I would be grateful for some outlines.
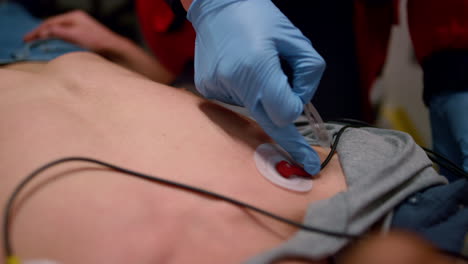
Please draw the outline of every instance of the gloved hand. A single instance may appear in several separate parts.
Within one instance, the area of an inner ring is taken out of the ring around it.
[[[276,7],[270,0],[195,0],[190,7],[187,17],[192,23],[197,33],[195,53],[195,81],[198,91],[207,98],[220,100],[227,103],[246,107],[263,129],[299,163],[303,165],[305,170],[311,174],[317,174],[321,168],[318,155],[298,132],[292,123],[303,112],[303,105],[311,100],[320,80],[326,64],[321,56],[314,50],[310,42]],[[293,71],[293,88],[288,83],[288,79],[280,66],[280,58],[286,60]]]

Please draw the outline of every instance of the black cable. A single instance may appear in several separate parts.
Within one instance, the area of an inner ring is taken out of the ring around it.
[[[274,214],[265,210],[253,206],[226,196],[196,187],[141,173],[127,169],[101,161],[95,159],[83,157],[68,157],[50,162],[35,170],[24,179],[20,183],[15,189],[9,199],[5,208],[4,215],[4,225],[3,225],[5,253],[9,256],[13,256],[14,251],[12,249],[9,229],[10,225],[11,215],[13,205],[16,198],[24,187],[34,178],[42,172],[58,164],[73,161],[80,161],[98,164],[102,166],[107,167],[116,171],[154,182],[160,183],[183,189],[222,200],[223,200],[232,204],[249,209],[279,221],[306,231],[319,233],[325,235],[349,239],[356,239],[360,237],[360,235],[344,233],[308,226]]]
[[[350,119],[346,118],[342,118],[340,119],[336,119],[328,121],[327,122],[335,123],[345,125],[334,135],[335,139],[335,140],[331,147],[331,150],[328,155],[324,161],[321,165],[321,169],[324,169],[327,164],[329,163],[335,152],[340,138],[344,132],[347,128],[373,127],[371,125],[365,122],[358,120]]]
[[[324,161],[321,165],[321,170],[323,170],[328,164],[332,158],[336,151],[338,143],[340,139],[340,138],[346,129],[352,127],[356,127],[353,125],[347,125],[345,126],[344,126],[334,135],[335,139],[331,147],[331,149],[329,153]]]
[[[336,150],[338,142],[345,129],[352,127],[356,128],[363,127],[375,127],[359,120],[349,119],[338,119],[329,121],[340,124],[345,124],[335,135],[335,140],[332,146],[331,150],[326,159],[321,166],[321,170],[325,167],[331,159],[333,155]],[[430,160],[449,170],[453,173],[459,176],[463,177],[468,178],[468,173],[461,168],[457,165],[442,155],[438,153],[424,147],[419,146],[425,151]],[[468,257],[460,253],[441,249],[439,249],[439,252],[450,257],[468,261]]]
[[[459,166],[442,155],[427,148],[419,146],[424,150],[431,161],[445,168],[456,175],[461,177],[468,178],[468,173],[466,172]],[[345,118],[341,118],[339,119],[335,119],[327,121],[327,122],[340,124],[345,125],[342,129],[346,127],[356,127],[354,128],[366,127],[377,128],[363,121]],[[341,132],[340,130],[337,134]]]
[[[456,164],[451,161],[442,155],[438,153],[424,147],[421,148],[426,152],[426,153],[431,160],[432,161],[447,169],[458,176],[466,178],[468,178],[468,173],[466,172]]]
[[[178,188],[213,197],[217,199],[223,200],[232,204],[249,209],[279,221],[306,231],[319,233],[325,235],[349,239],[359,239],[360,235],[344,233],[308,226],[274,214],[265,210],[258,208],[246,203],[238,201],[232,198],[196,187],[141,173],[127,169],[108,163],[91,158],[81,157],[69,157],[50,162],[37,169],[30,174],[17,185],[7,202],[4,213],[3,237],[6,256],[14,256],[11,244],[10,234],[9,230],[11,217],[12,208],[15,200],[21,191],[31,180],[42,172],[58,164],[73,161],[80,161],[94,163],[114,170],[120,172],[153,182],[161,183]],[[352,127],[369,127],[365,123],[359,122],[349,122],[350,120],[340,122],[349,124],[344,126],[335,134],[335,140],[327,157],[321,165],[321,169],[327,166],[335,152],[340,138],[346,129]],[[445,163],[449,170],[457,171],[457,174],[461,174],[465,177],[468,177],[468,174],[452,162],[441,155],[427,149],[423,148],[426,152],[431,160],[437,160],[438,163]],[[443,253],[459,259],[468,260],[468,257],[461,254],[443,250],[440,251]]]

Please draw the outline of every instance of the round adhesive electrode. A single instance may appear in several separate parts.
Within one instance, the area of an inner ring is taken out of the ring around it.
[[[258,171],[267,179],[274,184],[283,188],[294,191],[301,192],[309,192],[312,188],[313,180],[300,177],[294,177],[286,178],[279,174],[276,168],[276,164],[281,161],[286,161],[291,162],[290,156],[276,144],[265,143],[258,146],[254,154],[254,158],[256,165]]]

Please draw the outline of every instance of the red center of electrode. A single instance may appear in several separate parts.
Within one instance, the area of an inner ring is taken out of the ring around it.
[[[296,165],[293,165],[288,162],[284,160],[279,162],[276,165],[276,169],[280,175],[281,175],[285,178],[289,178],[293,175],[295,175],[301,177],[311,177],[311,175],[307,173],[304,169]]]

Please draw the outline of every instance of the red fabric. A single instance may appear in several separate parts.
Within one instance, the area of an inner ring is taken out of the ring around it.
[[[408,22],[411,36],[415,50],[416,56],[420,62],[426,57],[436,51],[447,49],[468,49],[468,0],[408,0]]]
[[[360,81],[363,101],[364,115],[364,119],[369,122],[373,122],[373,113],[369,98],[370,91],[376,79],[380,74],[386,60],[392,24],[398,23],[398,12],[399,0],[394,0],[378,6],[372,5],[368,5],[366,0],[354,0],[354,24],[356,40],[356,51],[359,69]]]
[[[189,21],[185,21],[181,29],[175,32],[167,32],[175,16],[170,7],[164,0],[136,0],[136,8],[141,29],[146,42],[156,57],[168,70],[177,75],[183,71],[185,65],[194,58],[195,33]]]

